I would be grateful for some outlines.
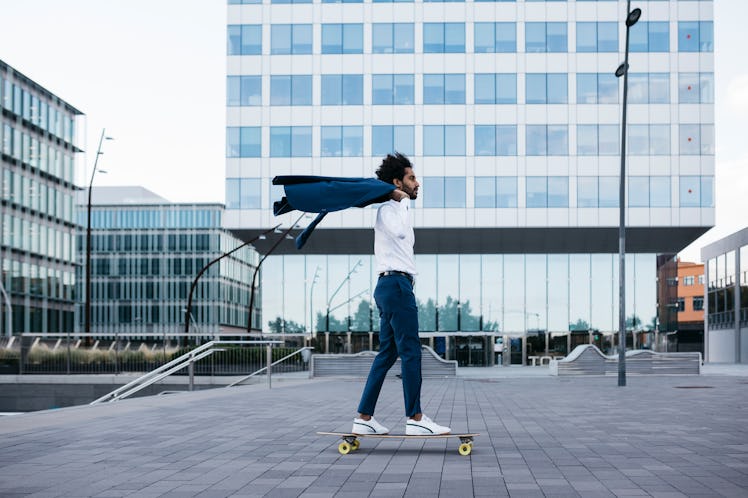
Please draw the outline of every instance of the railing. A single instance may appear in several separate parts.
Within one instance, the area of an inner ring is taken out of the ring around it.
[[[280,335],[235,335],[208,336],[193,334],[160,334],[156,333],[96,335],[87,336],[83,334],[48,333],[44,334],[26,334],[0,339],[0,374],[46,374],[50,375],[101,374],[140,374],[152,371],[189,352],[210,340],[282,340],[286,346],[274,347],[272,351],[274,361],[306,345],[303,338]],[[266,365],[266,348],[246,343],[229,344],[220,351],[216,350],[204,360],[194,365],[194,374],[206,376],[235,376],[244,375]],[[307,371],[308,365],[297,355],[276,368],[283,372]],[[184,376],[186,371],[176,373]]]
[[[271,353],[273,344],[282,344],[282,341],[210,341],[175,359],[123,386],[89,403],[93,405],[106,401],[111,402],[128,397],[178,371],[188,367],[190,379],[189,386],[191,392],[194,387],[194,367],[196,362],[214,353],[222,350],[214,347],[218,345],[245,344],[267,345],[267,361],[268,385],[271,386]]]
[[[230,384],[225,387],[233,387],[242,383],[250,378],[263,372],[267,372],[269,386],[271,386],[271,376],[272,368],[290,358],[298,354],[300,354],[306,364],[308,362],[311,356],[311,351],[315,348],[311,347],[304,347],[272,363],[268,360],[269,364],[266,366]],[[311,370],[310,368],[310,379],[311,377]]]

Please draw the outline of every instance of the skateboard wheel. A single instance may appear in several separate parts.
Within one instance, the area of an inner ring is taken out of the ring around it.
[[[350,452],[352,448],[351,444],[350,444],[346,442],[341,442],[338,447],[339,452],[344,455],[349,453]]]
[[[354,451],[359,449],[360,445],[360,441],[357,439],[351,443],[351,449],[354,450]]]
[[[472,445],[468,443],[463,443],[459,446],[458,450],[461,455],[466,456],[470,454],[472,450]]]

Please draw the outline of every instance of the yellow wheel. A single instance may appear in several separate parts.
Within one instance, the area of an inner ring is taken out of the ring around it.
[[[352,449],[351,444],[348,443],[344,441],[339,444],[338,449],[340,453],[344,455],[348,454],[351,450]]]
[[[352,442],[352,444],[351,449],[354,450],[354,451],[359,449],[360,445],[360,441],[357,439]]]
[[[459,446],[458,450],[461,455],[466,456],[470,454],[472,450],[472,445],[468,443],[463,443]]]

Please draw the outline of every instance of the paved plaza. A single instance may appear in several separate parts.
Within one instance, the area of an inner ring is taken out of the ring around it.
[[[425,379],[421,401],[426,414],[457,431],[480,432],[470,456],[458,455],[458,439],[418,440],[362,439],[360,449],[345,456],[337,452],[338,439],[316,435],[317,431],[348,431],[364,381],[356,379],[277,379],[270,391],[265,384],[141,398],[95,406],[74,407],[0,418],[0,496],[198,497],[362,497],[579,496],[590,497],[623,496],[677,497],[682,496],[748,496],[748,377],[717,369],[700,376],[629,376],[626,387],[617,387],[617,377],[552,377],[537,368],[461,369],[457,378]],[[375,416],[395,432],[404,431],[403,402],[399,380],[387,380]]]

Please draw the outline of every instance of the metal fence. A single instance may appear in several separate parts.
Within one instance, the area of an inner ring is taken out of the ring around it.
[[[159,334],[111,335],[102,336],[75,334],[24,334],[0,341],[0,374],[136,374],[149,372],[211,340],[226,339],[249,339],[280,340],[281,336],[214,336],[208,337],[189,334],[163,335]],[[194,374],[206,376],[227,376],[246,375],[266,366],[267,355],[265,346],[232,344],[225,345],[194,365]],[[295,355],[283,362],[273,367],[273,373],[308,371],[308,355]],[[304,339],[283,336],[283,344],[272,347],[272,361],[276,361],[304,346]],[[187,375],[186,370],[175,374]]]

